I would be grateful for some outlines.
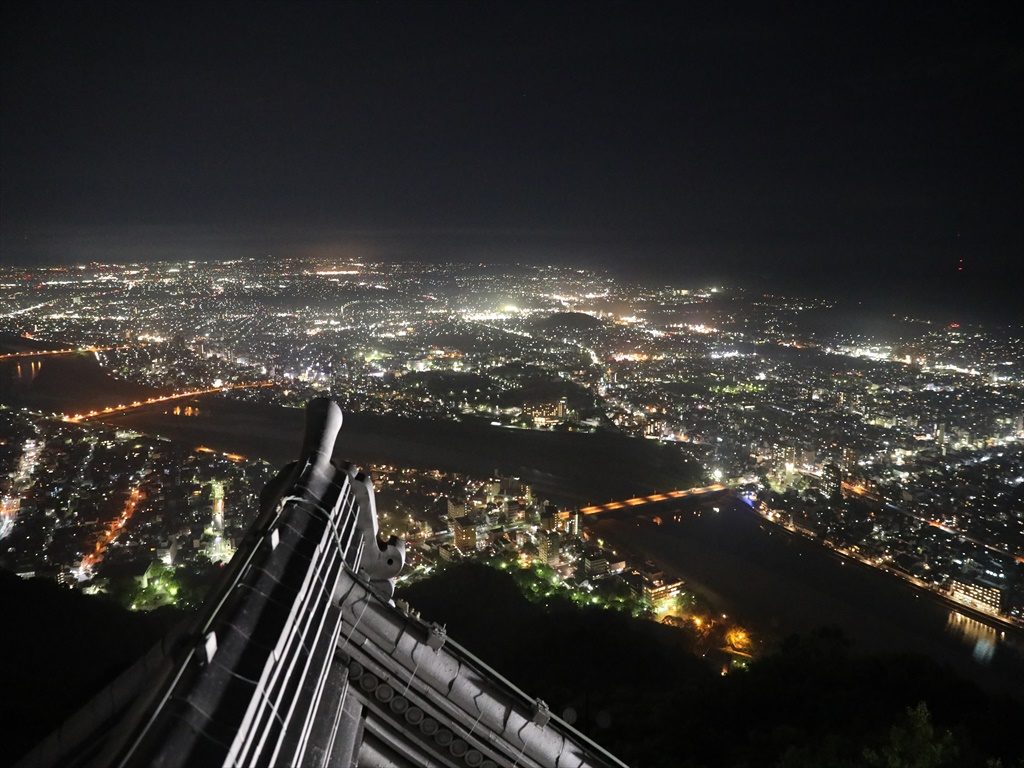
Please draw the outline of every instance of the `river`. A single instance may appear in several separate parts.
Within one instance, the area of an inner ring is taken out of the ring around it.
[[[465,418],[459,422],[435,417],[416,418],[347,410],[338,448],[338,458],[366,464],[386,464],[487,475],[497,472],[522,477],[546,498],[566,504],[585,504],[694,485],[700,481],[700,465],[677,447],[606,432],[580,433],[515,429],[494,426],[487,419]],[[250,402],[217,394],[132,410],[105,418],[106,423],[168,437],[188,445],[199,445],[269,461],[278,466],[296,458],[305,418],[302,409]],[[164,393],[112,378],[91,353],[62,356],[37,356],[0,361],[0,402],[48,412],[75,414]],[[183,413],[188,405],[199,405],[199,417],[176,416],[175,405]]]
[[[955,611],[946,603],[894,577],[844,559],[821,546],[769,525],[739,501],[720,505],[721,511],[686,516],[681,523],[656,526],[631,519],[605,519],[590,523],[601,536],[683,577],[717,606],[768,639],[829,625],[839,626],[858,648],[869,651],[924,653],[991,689],[1024,689],[1024,633],[1000,628]],[[347,416],[342,441],[350,458],[470,472],[517,471],[554,496],[582,503],[648,491],[659,481],[683,479],[679,463],[655,468],[656,447],[647,442],[602,436],[528,432],[478,425],[356,414]],[[110,422],[184,441],[267,458],[279,464],[293,456],[301,430],[302,414],[297,410],[238,403],[218,398],[204,398],[201,418],[176,418],[165,408],[151,408],[119,416]],[[57,411],[109,404],[111,397],[127,397],[151,391],[111,379],[91,355],[36,357],[0,362],[0,402]]]
[[[94,353],[76,353],[65,355],[37,355],[0,360],[0,402],[8,405],[21,406],[46,412],[66,413],[92,409],[145,398],[155,393],[154,389],[113,378],[98,362]],[[11,346],[0,345],[0,352],[6,352]]]
[[[605,519],[591,523],[595,532],[614,546],[655,562],[658,566],[687,580],[692,588],[710,600],[717,611],[728,613],[770,642],[792,632],[806,632],[825,625],[840,627],[856,649],[874,652],[921,652],[989,689],[1021,691],[1024,686],[1024,632],[985,622],[953,609],[950,604],[888,574],[844,558],[814,542],[798,537],[766,522],[742,502],[726,497],[718,504],[719,512],[691,507],[678,523],[668,522],[660,526],[633,518]]]

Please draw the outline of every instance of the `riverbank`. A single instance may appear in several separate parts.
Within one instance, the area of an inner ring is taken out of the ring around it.
[[[883,564],[874,562],[853,551],[834,546],[829,542],[820,540],[801,529],[774,519],[767,513],[756,506],[751,506],[751,512],[765,522],[786,533],[814,543],[843,561],[853,563],[860,567],[868,568],[891,576],[948,604],[951,608],[982,622],[992,624],[994,628],[1024,632],[1024,623],[1009,617],[977,609],[952,598],[936,587],[901,571]]]
[[[1024,680],[1024,633],[977,618],[933,594],[867,565],[856,562],[803,537],[784,532],[764,520],[743,503],[735,500],[719,504],[720,513],[705,510],[689,511],[678,520],[658,526],[628,518],[593,521],[592,530],[607,541],[686,579],[695,589],[711,584],[722,609],[770,643],[793,633],[808,633],[826,625],[838,627],[859,650],[888,653],[923,653],[985,687],[1019,695],[1019,681]],[[956,619],[957,615],[971,617],[966,621]]]

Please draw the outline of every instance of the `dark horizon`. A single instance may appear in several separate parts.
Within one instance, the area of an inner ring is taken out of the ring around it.
[[[760,8],[674,8],[653,4],[222,3],[217,6],[48,2],[4,7],[0,263],[12,265],[283,256],[307,256],[574,264],[675,280],[697,279],[798,291],[878,296],[885,302],[1006,309],[1024,246],[1020,24],[991,8],[919,3],[838,10],[795,3],[776,13]]]

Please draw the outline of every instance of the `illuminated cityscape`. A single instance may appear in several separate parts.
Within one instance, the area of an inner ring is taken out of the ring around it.
[[[1006,9],[984,3],[798,4],[447,0],[218,0],[208,3],[15,0],[0,11],[0,768],[277,768],[1024,768],[1024,324],[1021,312],[1024,28]]]
[[[84,427],[127,412],[156,413],[201,425],[219,417],[206,404],[227,397],[254,405],[300,407],[312,396],[330,394],[348,409],[430,421],[473,422],[513,430],[618,434],[662,443],[702,468],[690,484],[732,489],[771,522],[1010,623],[1024,620],[1024,512],[1020,495],[1024,474],[1024,348],[1014,331],[890,316],[886,336],[820,329],[815,323],[841,313],[832,302],[781,297],[722,287],[686,288],[628,283],[605,274],[562,268],[252,260],[3,270],[3,327],[13,350],[4,361],[9,396],[62,416],[61,420],[7,408],[3,561],[20,573],[44,572],[89,590],[102,589],[100,575],[121,565],[144,573],[153,563],[224,562],[266,473],[244,456],[202,448],[190,452],[119,427]],[[513,495],[499,477],[452,475],[420,459],[417,469],[380,468],[383,493],[398,493],[384,523],[419,545],[412,563],[455,557],[508,556],[554,568],[559,583],[593,585],[594,546],[580,517],[639,506],[652,517],[691,492],[669,488],[627,499],[578,501],[568,487],[541,499],[525,484]],[[46,360],[73,360],[117,384],[83,392],[47,380]],[[600,576],[621,577],[626,565]]]

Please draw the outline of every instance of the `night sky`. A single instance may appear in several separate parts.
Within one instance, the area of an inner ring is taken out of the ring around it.
[[[737,281],[765,278],[830,284],[884,280],[916,287],[949,278],[1004,284],[1024,253],[1024,163],[1022,159],[1022,24],[1000,5],[923,3],[767,5],[698,4],[338,3],[12,3],[4,4],[2,23],[2,259],[4,263],[254,255],[343,255],[593,263],[676,277],[710,274]]]

